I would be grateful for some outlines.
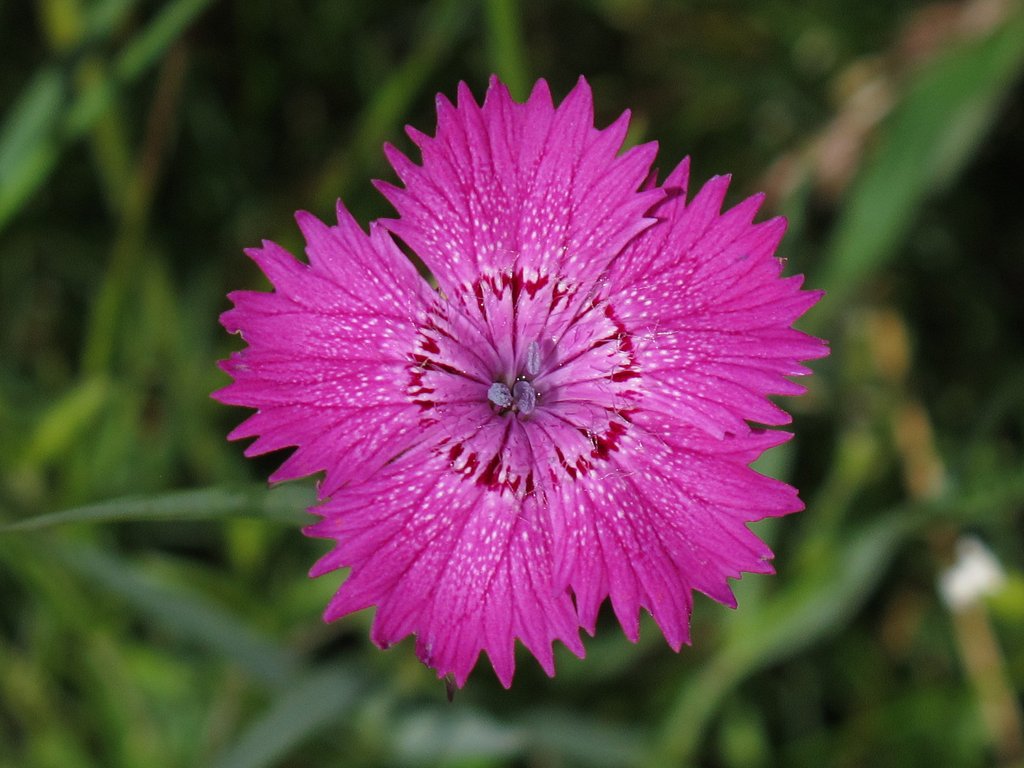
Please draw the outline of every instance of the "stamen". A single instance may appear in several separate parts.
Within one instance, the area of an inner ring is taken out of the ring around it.
[[[512,394],[516,409],[523,415],[528,415],[536,408],[537,394],[536,390],[530,382],[525,380],[517,380],[513,387]]]
[[[489,387],[487,397],[491,403],[500,408],[506,408],[512,405],[513,401],[513,396],[507,385],[501,382],[495,382]]]
[[[526,372],[529,376],[535,376],[539,373],[541,361],[539,345],[537,341],[531,341],[527,349],[525,366]]]

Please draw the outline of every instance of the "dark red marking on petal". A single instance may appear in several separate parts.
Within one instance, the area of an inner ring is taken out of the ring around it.
[[[630,415],[644,394],[631,331],[617,315],[610,300],[596,293],[579,294],[583,286],[561,276],[541,274],[528,278],[523,268],[484,273],[473,283],[460,287],[461,295],[439,298],[424,315],[410,359],[408,389],[410,401],[426,414],[420,424],[443,433],[447,414],[452,414],[452,429],[459,431],[437,439],[454,473],[493,491],[520,497],[538,492],[537,478],[546,486],[579,480],[610,460],[632,422]],[[552,416],[576,428],[583,441],[535,426]],[[488,394],[499,384],[513,396],[509,407],[497,407]],[[591,408],[562,407],[560,397],[576,403],[588,392],[597,393]],[[544,350],[546,364],[539,363],[539,347],[532,356],[521,353],[542,338],[554,346]],[[513,425],[522,430],[514,446],[508,445]],[[518,327],[516,317],[531,317],[530,329]],[[563,305],[572,311],[558,319],[553,311]],[[478,388],[481,409],[474,412],[472,398]],[[555,323],[550,328],[538,327],[537,318]],[[502,333],[524,334],[511,339],[500,338]],[[480,424],[465,416],[479,412]],[[525,437],[532,447],[525,451],[521,441]],[[572,371],[579,371],[579,380],[572,379]]]
[[[640,377],[640,373],[634,370],[627,370],[614,371],[609,377],[610,380],[614,382],[621,382]]]
[[[544,275],[540,275],[535,280],[529,281],[525,281],[522,285],[531,299],[535,298],[538,291],[545,287],[549,282],[549,278]]]
[[[486,320],[487,316],[487,313],[482,284],[478,280],[473,287],[473,291],[476,301],[476,305],[482,317]]]

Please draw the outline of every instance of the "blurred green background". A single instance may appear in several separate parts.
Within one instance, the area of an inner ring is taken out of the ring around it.
[[[567,0],[525,4],[463,0],[275,3],[268,0],[14,0],[0,3],[0,696],[0,767],[343,766],[1019,766],[1024,764],[1020,710],[1024,677],[1024,15],[1021,2]],[[812,286],[830,291],[804,325],[833,342],[805,397],[787,402],[799,437],[762,460],[762,468],[800,486],[808,511],[756,527],[776,547],[779,576],[743,579],[736,612],[697,598],[693,647],[674,655],[648,620],[635,647],[606,615],[582,662],[561,650],[554,680],[521,653],[514,688],[505,693],[484,661],[451,705],[431,672],[416,662],[410,641],[384,653],[368,644],[369,611],[327,626],[319,618],[339,575],[309,581],[305,572],[327,545],[300,535],[312,481],[267,490],[264,479],[281,455],[248,462],[223,436],[245,415],[208,399],[226,380],[214,363],[240,345],[216,324],[230,288],[267,286],[240,250],[266,237],[299,249],[294,208],[329,216],[339,195],[363,221],[389,213],[369,179],[390,176],[379,147],[387,139],[408,150],[403,124],[433,132],[433,96],[464,79],[481,95],[489,73],[498,72],[520,97],[542,75],[561,99],[581,72],[592,82],[601,125],[633,108],[633,141],[659,139],[662,172],[692,152],[696,179],[733,172],[732,204],[760,188],[769,192],[767,211],[791,218],[783,253]],[[951,606],[937,585],[959,555],[987,547],[1003,575]]]

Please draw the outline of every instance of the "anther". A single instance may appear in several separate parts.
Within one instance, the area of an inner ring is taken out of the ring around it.
[[[513,396],[508,386],[501,382],[495,382],[489,387],[487,397],[490,402],[499,408],[507,408],[513,404]]]
[[[537,396],[536,390],[530,382],[526,380],[517,380],[513,386],[512,395],[516,409],[523,415],[527,415],[533,412],[536,406]]]
[[[530,376],[535,376],[539,373],[541,361],[539,345],[537,341],[531,341],[527,349],[525,367],[526,373]]]

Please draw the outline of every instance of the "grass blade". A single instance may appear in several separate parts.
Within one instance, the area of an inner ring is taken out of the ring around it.
[[[832,542],[831,555],[818,558],[815,567],[772,599],[758,604],[757,609],[735,613],[721,652],[687,682],[663,723],[661,742],[649,765],[662,766],[686,764],[695,756],[705,729],[727,696],[740,682],[756,672],[803,651],[845,625],[868,599],[903,543],[910,536],[941,519],[976,523],[1024,502],[1024,474],[993,483],[970,495],[898,507],[857,533],[836,534],[842,545]]]
[[[955,177],[981,141],[1009,89],[1024,66],[1024,12],[1018,11],[994,34],[950,52],[919,77],[889,119],[889,125],[872,160],[855,183],[838,222],[821,268],[810,279],[810,285],[827,290],[830,298],[808,316],[808,328],[813,331],[827,325],[859,287],[893,255],[912,224],[915,212],[933,190]]]
[[[167,632],[181,640],[195,642],[239,664],[254,679],[274,688],[283,687],[298,674],[300,663],[296,655],[279,647],[221,607],[176,585],[172,587],[159,582],[130,563],[82,543],[55,545],[55,556],[71,570],[124,600],[134,609]]]
[[[136,79],[152,65],[213,0],[177,0],[166,5],[140,34],[126,46],[114,63],[112,76],[88,88],[72,101],[63,100],[63,76],[59,68],[49,67],[36,77],[0,131],[0,231],[43,184],[55,168],[62,149],[90,129],[108,107],[119,90]],[[104,9],[103,21],[116,18],[121,8]]]
[[[530,79],[526,66],[519,6],[512,0],[486,0],[486,18],[491,62],[494,70],[508,87],[514,98],[524,100],[529,95]]]
[[[360,113],[352,138],[327,161],[325,169],[316,183],[315,200],[332,202],[340,197],[345,197],[352,181],[371,164],[380,162],[383,137],[388,136],[406,113],[429,76],[455,45],[474,6],[461,0],[436,0],[424,10],[423,33],[418,37],[415,47],[395,71],[379,88],[373,101]]]
[[[269,491],[262,485],[249,488],[214,488],[171,492],[161,495],[116,499],[37,516],[0,527],[0,533],[33,531],[75,523],[214,521],[240,517],[265,519],[269,521],[298,525],[308,522],[303,511],[315,502],[315,494],[311,488],[300,486],[287,486]]]
[[[217,768],[262,768],[275,764],[293,748],[328,724],[340,720],[360,702],[360,692],[363,686],[359,675],[351,668],[338,666],[314,670],[280,695],[263,716],[253,721],[236,742],[212,764]]]

